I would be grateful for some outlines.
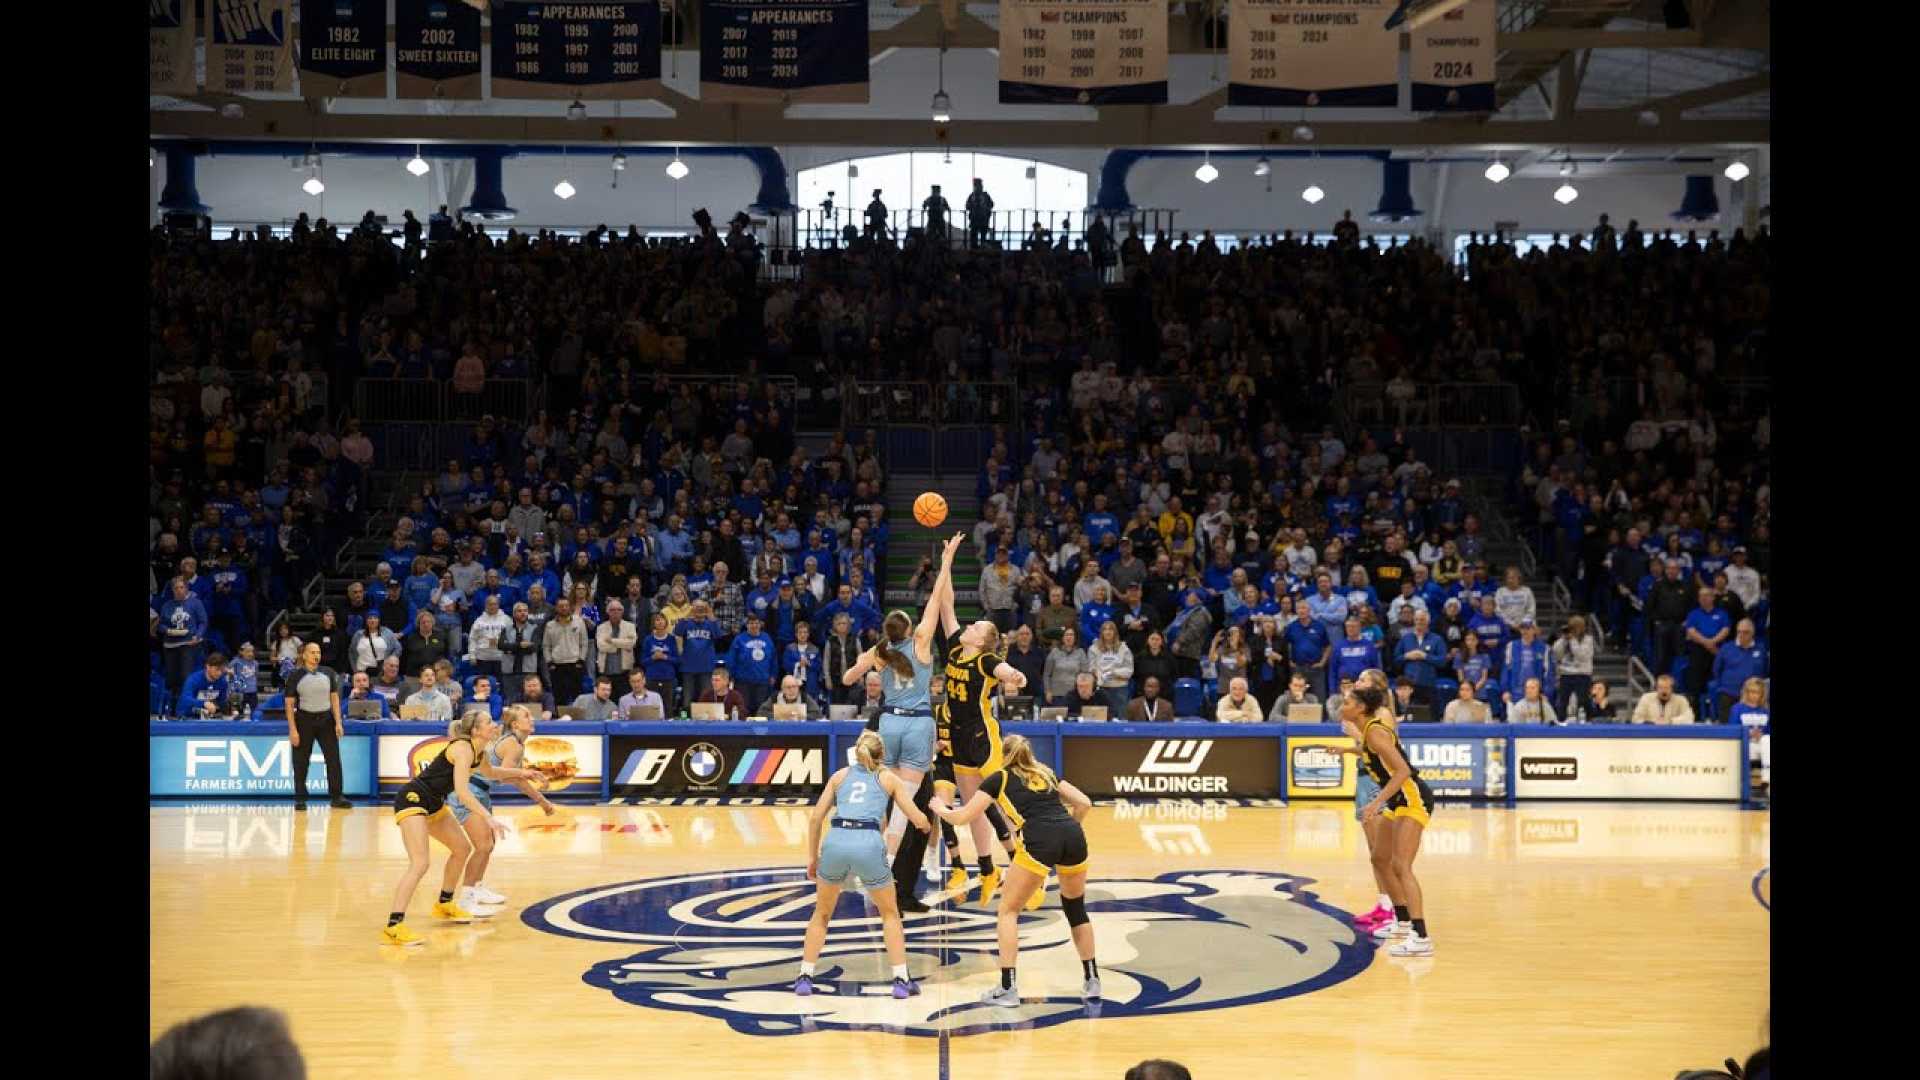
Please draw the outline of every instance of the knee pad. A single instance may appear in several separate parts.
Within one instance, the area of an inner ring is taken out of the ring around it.
[[[1085,908],[1084,896],[1071,898],[1062,898],[1061,903],[1069,927],[1087,924],[1090,920]]]

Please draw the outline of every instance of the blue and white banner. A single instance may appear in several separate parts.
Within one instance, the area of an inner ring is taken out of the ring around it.
[[[394,40],[396,97],[406,99],[479,99],[482,95],[481,57],[482,43],[481,11],[467,4],[453,0],[395,0]]]
[[[1496,0],[1471,0],[1464,6],[1449,12],[1439,19],[1410,33],[1411,109],[1417,112],[1441,112],[1492,111],[1496,108],[1495,66]]]
[[[209,25],[206,52],[206,89],[211,92],[238,94],[289,92],[293,89],[293,65],[290,53],[290,29],[288,0],[206,0]]]
[[[256,797],[294,794],[292,748],[286,736],[204,735],[150,735],[150,794],[156,796]],[[344,795],[370,795],[372,738],[364,735],[347,735],[339,740]],[[307,783],[309,794],[324,797],[327,787],[324,752],[316,745],[309,765]]]
[[[1165,104],[1168,100],[1168,0],[1002,0],[999,10],[999,101],[1012,104]]]
[[[182,96],[193,95],[197,90],[194,58],[195,48],[195,6],[192,0],[149,0],[150,93]]]
[[[795,102],[865,103],[869,101],[868,10],[865,0],[701,0],[701,100],[761,104]]]
[[[1437,798],[1467,799],[1506,798],[1506,736],[1488,737],[1429,736],[1420,733],[1416,724],[1400,728],[1400,737],[1411,765],[1416,768]]]
[[[1398,103],[1399,30],[1387,31],[1383,25],[1396,6],[1393,0],[1236,0],[1229,24],[1229,105],[1265,107],[1396,107]]]
[[[661,67],[661,16],[659,3],[553,3],[501,0],[493,5],[491,49],[491,96],[495,98],[581,99],[631,99],[647,97],[659,91]]]
[[[386,92],[387,27],[386,0],[300,0],[300,11],[297,60],[303,94],[308,97],[384,97]]]

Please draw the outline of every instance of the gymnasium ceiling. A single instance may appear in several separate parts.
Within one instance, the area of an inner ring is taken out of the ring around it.
[[[295,95],[236,99],[216,94],[150,99],[150,134],[163,138],[660,144],[691,145],[745,144],[914,147],[1307,147],[1293,139],[1298,111],[1225,107],[1225,54],[1204,48],[1201,26],[1210,5],[1175,1],[1170,32],[1170,105],[1095,108],[1066,106],[1003,107],[994,102],[998,4],[939,5],[918,0],[871,0],[872,102],[865,105],[810,105],[758,108],[699,102],[696,24],[663,60],[665,90],[656,101],[587,102],[588,118],[569,122],[564,101],[425,102],[373,99],[308,102]],[[1662,0],[1499,0],[1499,111],[1490,117],[1420,117],[1392,110],[1312,110],[1315,147],[1389,147],[1416,154],[1431,148],[1663,152],[1672,153],[1754,147],[1769,142],[1770,48],[1769,0],[1685,0],[1693,27],[1667,30]],[[942,39],[947,44],[945,88],[953,95],[955,120],[942,132],[926,114]],[[219,107],[237,100],[246,113],[238,120],[222,116]],[[1660,116],[1657,126],[1642,122],[1649,108]]]

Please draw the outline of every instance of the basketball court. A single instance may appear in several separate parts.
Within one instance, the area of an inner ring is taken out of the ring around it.
[[[531,807],[505,811],[515,829],[497,850],[487,883],[512,899],[507,912],[467,927],[432,923],[426,913],[445,853],[439,847],[409,919],[428,939],[416,950],[381,946],[378,931],[406,857],[386,807],[295,814],[288,805],[164,805],[151,809],[151,1034],[210,1010],[246,1003],[284,1008],[315,1078],[448,1075],[985,1077],[1030,1074],[1115,1079],[1143,1057],[1174,1057],[1200,1077],[1413,1077],[1668,1076],[1761,1046],[1768,998],[1770,814],[1723,806],[1573,804],[1440,808],[1417,864],[1438,954],[1397,960],[1348,925],[1375,895],[1351,802],[1250,805],[1177,801],[1097,805],[1086,822],[1094,858],[1088,893],[1106,998],[1086,1006],[1056,893],[1022,920],[1021,1009],[995,1009],[975,1001],[996,980],[992,919],[975,902],[907,920],[910,964],[924,994],[893,1001],[870,909],[844,898],[819,969],[834,992],[800,1000],[789,993],[813,891],[804,879],[805,805],[759,805],[565,807],[550,820]]]

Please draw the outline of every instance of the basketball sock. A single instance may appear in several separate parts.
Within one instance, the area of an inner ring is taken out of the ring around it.
[[[441,891],[439,895],[439,902],[443,904],[451,903],[455,894],[450,891]]]
[[[1096,959],[1089,958],[1083,961],[1083,977],[1087,979],[1094,979],[1098,977],[1099,971]]]
[[[1408,907],[1404,905],[1395,905],[1393,909],[1395,916],[1397,922],[1406,923],[1410,921],[1410,915]]]
[[[815,974],[815,963],[811,962],[802,961],[800,968],[800,972],[802,976],[811,977]]]
[[[977,859],[980,871],[983,876],[994,873],[994,864],[991,856],[981,856]]]
[[[1413,933],[1417,936],[1423,938],[1427,936],[1427,928],[1425,918],[1413,918],[1412,923]]]
[[[399,911],[390,913],[388,927],[396,926],[400,924],[404,921],[405,913]]]
[[[892,966],[893,977],[897,980],[906,981],[909,979],[907,964],[897,964]]]
[[[1012,989],[1014,985],[1015,973],[1015,968],[1011,967],[1003,967],[1000,969],[1001,977],[1001,985],[1003,989]]]
[[[1383,893],[1377,897],[1377,907],[1381,909],[1391,909],[1393,905],[1390,898],[1387,894]]]

